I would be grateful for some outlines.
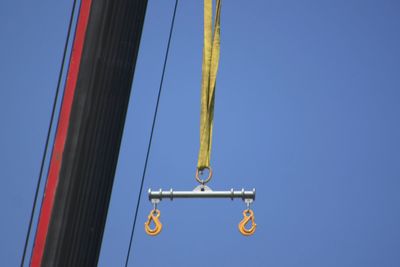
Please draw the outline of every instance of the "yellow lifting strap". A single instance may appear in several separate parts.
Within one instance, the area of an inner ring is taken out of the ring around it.
[[[212,0],[204,0],[204,45],[203,52],[202,75],[201,98],[200,134],[200,147],[197,166],[198,170],[210,167],[210,159],[212,140],[214,105],[215,95],[216,79],[220,55],[220,20],[221,0],[216,0],[216,12],[214,24],[214,33],[212,27]]]

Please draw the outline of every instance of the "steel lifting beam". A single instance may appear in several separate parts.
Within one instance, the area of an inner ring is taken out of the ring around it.
[[[167,191],[160,189],[157,191],[148,190],[148,195],[149,199],[153,205],[153,209],[148,216],[148,219],[145,223],[145,231],[148,235],[153,236],[158,235],[162,229],[162,224],[160,221],[160,212],[157,208],[158,203],[163,199],[168,199],[172,200],[176,198],[224,198],[233,200],[234,199],[242,199],[245,203],[247,207],[243,212],[243,219],[238,226],[239,230],[243,235],[248,236],[254,234],[256,227],[254,216],[254,212],[250,209],[250,205],[255,199],[256,189],[246,191],[243,189],[236,191],[233,188],[228,191],[214,191],[204,184],[204,180],[199,179],[202,183],[193,190],[191,191],[175,191],[171,189]],[[150,225],[153,220],[155,226],[152,228]],[[245,226],[250,223],[250,228]],[[211,178],[210,174],[209,178]]]
[[[175,198],[228,198],[232,199],[239,198],[243,200],[249,199],[254,201],[255,199],[256,190],[254,189],[250,191],[245,191],[244,189],[237,191],[235,191],[232,189],[228,191],[212,191],[209,187],[205,186],[198,186],[192,191],[175,191],[172,189],[165,191],[161,189],[157,191],[152,191],[149,188],[148,195],[150,201],[155,200],[169,199],[172,200]]]

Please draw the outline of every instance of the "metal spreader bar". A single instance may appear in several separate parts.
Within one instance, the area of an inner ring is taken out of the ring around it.
[[[255,188],[251,191],[246,191],[243,189],[239,191],[235,191],[232,189],[228,191],[214,191],[205,185],[201,185],[197,187],[192,191],[174,191],[172,188],[168,191],[164,191],[160,189],[159,191],[151,191],[151,189],[148,190],[149,200],[161,200],[167,198],[171,200],[175,198],[229,198],[233,200],[235,198],[240,198],[243,200],[255,200]]]
[[[214,191],[205,185],[204,181],[192,191],[175,191],[171,189],[167,191],[160,189],[157,191],[148,190],[149,199],[153,205],[153,209],[148,216],[148,219],[145,224],[145,230],[148,235],[153,236],[157,235],[161,232],[162,224],[159,219],[160,215],[160,211],[157,206],[163,198],[172,200],[175,198],[227,198],[232,200],[235,198],[242,199],[245,203],[247,208],[243,212],[243,218],[238,227],[241,233],[246,236],[252,235],[255,231],[256,225],[254,218],[254,212],[250,208],[251,203],[255,200],[255,188],[251,191],[245,191],[244,189],[237,191],[231,189],[228,191]],[[153,221],[154,227],[150,226]],[[245,225],[251,224],[250,228]]]

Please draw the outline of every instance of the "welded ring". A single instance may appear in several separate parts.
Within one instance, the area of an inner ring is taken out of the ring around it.
[[[202,168],[197,168],[196,171],[196,175],[195,177],[198,182],[203,185],[210,181],[212,177],[213,171],[212,173],[212,168],[210,167],[204,167]],[[203,180],[204,179],[200,179],[200,172],[201,172],[206,169],[210,172],[209,173],[207,178]]]

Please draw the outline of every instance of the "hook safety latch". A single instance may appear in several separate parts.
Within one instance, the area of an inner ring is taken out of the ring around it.
[[[145,230],[148,235],[154,236],[158,235],[161,231],[162,229],[162,225],[159,219],[160,215],[160,211],[158,209],[154,208],[150,213],[148,216],[148,220],[145,223]],[[152,220],[155,225],[153,229],[150,226]]]
[[[243,235],[248,236],[253,235],[256,229],[256,225],[254,216],[254,212],[250,209],[247,209],[243,211],[243,215],[244,217],[238,226],[239,230]],[[249,222],[251,223],[251,227],[250,228],[246,228],[246,224],[250,223]]]

